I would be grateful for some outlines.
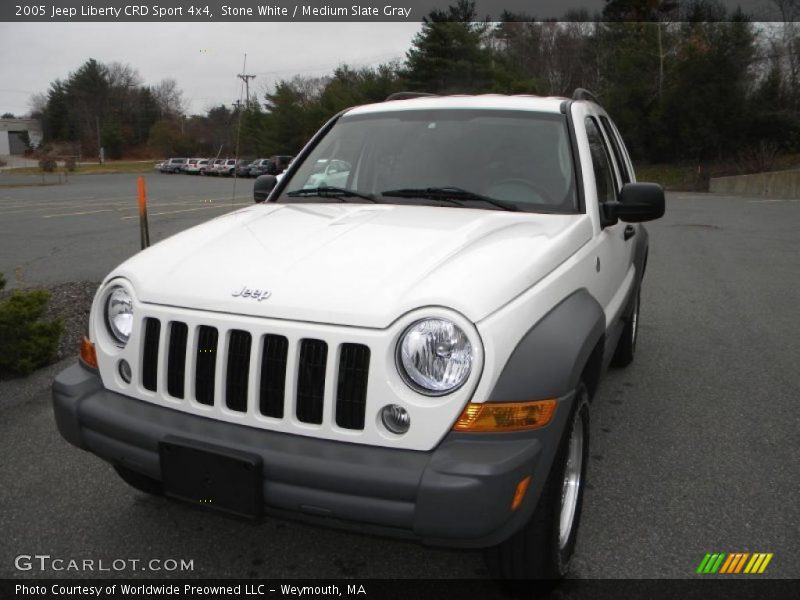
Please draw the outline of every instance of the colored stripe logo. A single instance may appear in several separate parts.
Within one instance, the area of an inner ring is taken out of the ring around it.
[[[699,574],[760,574],[764,573],[773,556],[773,553],[707,553],[702,560],[696,571]]]

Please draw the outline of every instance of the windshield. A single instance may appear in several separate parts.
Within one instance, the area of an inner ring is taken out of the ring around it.
[[[503,203],[519,210],[531,212],[577,212],[573,167],[565,115],[524,111],[439,109],[419,111],[399,111],[342,117],[304,160],[297,171],[283,187],[279,202],[373,201],[382,203],[452,205],[474,208],[497,208]],[[330,188],[346,189],[350,194],[336,196]],[[494,205],[485,201],[471,204],[480,197],[501,201]],[[451,197],[458,198],[458,202],[444,202]],[[327,193],[313,194],[318,188]]]

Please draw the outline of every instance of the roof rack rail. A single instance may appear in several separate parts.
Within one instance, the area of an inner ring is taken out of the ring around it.
[[[433,97],[438,96],[437,94],[422,92],[399,91],[391,94],[384,100],[387,101],[404,100],[423,97]]]
[[[572,97],[573,100],[588,100],[594,102],[599,105],[599,101],[596,95],[584,88],[579,87],[574,90]]]

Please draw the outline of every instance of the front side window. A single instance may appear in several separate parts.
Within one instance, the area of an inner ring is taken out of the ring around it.
[[[313,195],[313,189],[338,188],[359,193],[346,197],[347,201],[413,204],[460,205],[472,208],[496,208],[500,205],[527,212],[577,212],[574,170],[565,115],[521,111],[453,109],[399,111],[343,116],[317,145],[283,188],[278,202],[325,202],[327,194]],[[499,201],[496,205],[480,200],[478,196]],[[459,190],[459,194],[448,196],[448,190]]]
[[[602,203],[616,200],[616,186],[611,166],[610,159],[601,134],[593,117],[587,117],[585,120],[585,127],[590,149],[597,191],[598,201]]]
[[[606,136],[609,140],[619,169],[623,184],[630,183],[631,179],[625,159],[625,153],[621,146],[621,142],[618,138],[617,132],[607,117],[601,116],[601,123],[604,129]]]

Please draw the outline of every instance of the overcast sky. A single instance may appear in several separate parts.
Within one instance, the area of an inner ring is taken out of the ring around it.
[[[120,61],[137,69],[146,84],[154,84],[166,77],[175,78],[183,91],[190,113],[203,113],[208,108],[222,103],[230,104],[240,97],[241,81],[235,75],[242,72],[244,54],[248,53],[246,72],[257,75],[251,82],[251,94],[278,80],[299,74],[321,76],[330,73],[338,64],[375,65],[395,59],[402,60],[420,23],[217,23],[207,24],[185,23],[0,23],[0,114],[7,112],[20,115],[30,112],[29,99],[32,94],[46,91],[53,79],[64,78],[91,57],[103,62]]]

